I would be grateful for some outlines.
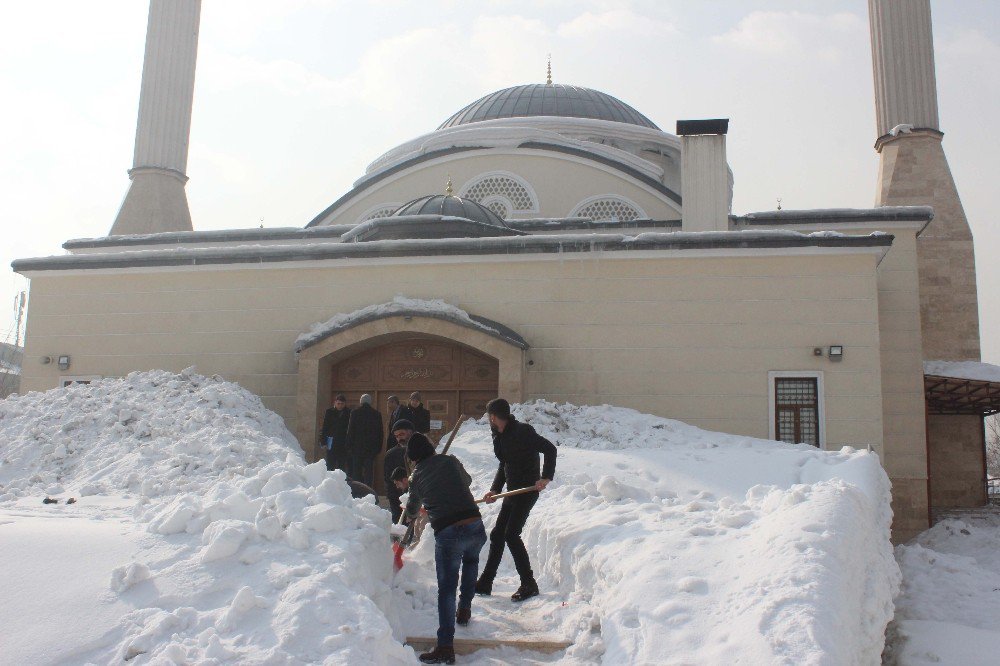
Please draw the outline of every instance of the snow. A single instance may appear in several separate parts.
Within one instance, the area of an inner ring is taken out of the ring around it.
[[[899,124],[890,129],[889,134],[894,137],[898,136],[900,134],[906,134],[911,133],[914,128],[913,124]]]
[[[942,520],[907,544],[896,546],[896,556],[903,574],[903,583],[897,601],[894,653],[900,664],[993,664],[1000,649],[1000,511],[988,509]]]
[[[924,361],[924,374],[929,375],[1000,383],[1000,366],[987,363],[972,361]]]
[[[415,663],[414,651],[400,643],[406,635],[435,635],[436,586],[431,535],[406,555],[404,569],[393,575],[388,536],[390,516],[370,499],[353,500],[342,474],[307,462],[279,418],[241,387],[188,370],[180,375],[156,371],[10,398],[0,404],[0,580],[13,597],[0,607],[5,634],[2,661],[13,663]],[[538,401],[518,406],[516,412],[560,445],[556,479],[541,495],[524,533],[543,595],[516,607],[507,597],[517,584],[508,555],[490,598],[476,598],[472,624],[457,637],[533,637],[572,641],[572,648],[554,655],[524,654],[510,648],[482,651],[461,663],[700,663],[737,662],[830,664],[878,662],[900,575],[889,542],[889,482],[873,453],[845,448],[838,452],[709,432],[679,422],[612,406],[574,406]],[[482,420],[465,424],[451,448],[474,477],[475,493],[486,491],[496,466],[487,424]],[[489,527],[500,505],[483,508]],[[46,494],[61,502],[43,505]]]
[[[494,335],[502,335],[497,330],[471,318],[467,312],[440,299],[425,300],[409,298],[397,295],[391,302],[367,306],[349,313],[339,313],[326,321],[313,324],[308,331],[296,338],[295,349],[300,350],[313,344],[335,332],[348,328],[355,323],[372,319],[406,313],[419,313],[459,320],[473,327]]]

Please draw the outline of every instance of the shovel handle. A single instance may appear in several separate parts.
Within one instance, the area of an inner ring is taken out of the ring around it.
[[[446,443],[442,451],[442,455],[446,455],[457,433],[461,426],[468,417],[462,413],[457,421],[455,426],[451,432],[449,438]]]
[[[538,492],[537,488],[533,486],[523,488],[509,491],[495,495],[493,499],[501,499],[512,496],[529,493],[530,492]],[[485,499],[474,500],[477,504],[485,502]]]

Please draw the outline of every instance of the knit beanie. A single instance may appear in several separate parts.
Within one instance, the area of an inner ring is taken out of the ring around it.
[[[391,431],[394,432],[398,430],[409,430],[413,431],[415,428],[412,422],[406,419],[398,419],[392,426]]]
[[[419,462],[434,455],[435,451],[433,446],[426,436],[421,433],[414,433],[410,438],[406,450],[406,457],[415,462]]]

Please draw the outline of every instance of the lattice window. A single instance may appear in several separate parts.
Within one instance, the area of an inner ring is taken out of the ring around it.
[[[594,221],[611,221],[628,222],[645,217],[644,213],[629,203],[621,199],[613,198],[602,198],[585,204],[577,209],[571,216],[588,218]]]
[[[375,218],[390,217],[400,206],[400,204],[385,204],[367,212],[360,217],[357,222],[359,224]]]
[[[819,422],[818,387],[816,378],[775,378],[775,433],[778,440],[791,443],[804,443],[819,447]]]
[[[519,211],[537,211],[537,204],[533,195],[525,185],[517,180],[507,175],[499,174],[488,174],[472,184],[465,187],[462,196],[477,202],[492,209],[500,216],[501,212],[490,204],[498,202],[505,203],[509,206],[508,212]]]
[[[502,219],[507,219],[512,215],[511,206],[506,198],[497,196],[491,196],[478,202],[495,213]]]

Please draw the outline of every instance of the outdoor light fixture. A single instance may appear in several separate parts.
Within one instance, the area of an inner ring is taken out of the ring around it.
[[[820,347],[814,347],[813,352],[814,356],[823,356],[823,349]]]
[[[50,364],[52,360],[50,356],[42,356],[40,359],[41,364],[46,365],[46,364]]]
[[[834,361],[838,361],[842,360],[843,356],[843,345],[830,345],[828,352],[830,359]]]
[[[67,370],[70,366],[70,355],[60,355],[57,362],[60,370]]]

